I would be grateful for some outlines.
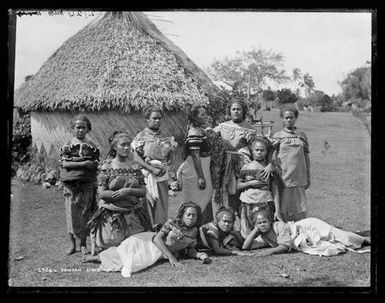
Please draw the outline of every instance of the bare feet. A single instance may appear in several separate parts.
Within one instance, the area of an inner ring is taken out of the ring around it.
[[[362,246],[370,246],[371,244],[371,242],[370,237],[364,237],[364,240]]]
[[[69,255],[70,255],[76,252],[76,244],[75,239],[72,234],[68,234],[68,237],[70,245],[68,249],[66,250],[66,254]]]
[[[82,254],[85,255],[89,254],[89,252],[86,246],[81,246],[80,249]]]
[[[100,257],[98,255],[96,256],[84,256],[82,259],[82,263],[101,263]]]
[[[82,237],[84,238],[81,238],[80,243],[80,249],[82,254],[85,255],[89,254],[89,251],[87,250],[86,243],[86,237]]]

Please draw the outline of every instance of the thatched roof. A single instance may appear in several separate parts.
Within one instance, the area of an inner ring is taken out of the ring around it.
[[[45,62],[37,73],[20,87],[15,93],[16,102],[22,105],[23,109],[36,111],[75,110],[94,111],[116,109],[126,112],[133,110],[139,110],[144,106],[156,104],[165,106],[168,110],[179,109],[187,101],[196,103],[207,103],[210,99],[215,97],[218,90],[205,73],[199,68],[185,55],[183,51],[161,33],[156,27],[142,12],[107,12],[101,17],[93,21],[69,39]]]

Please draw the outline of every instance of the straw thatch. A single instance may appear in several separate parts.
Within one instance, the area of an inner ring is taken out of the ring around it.
[[[56,157],[61,144],[71,136],[68,126],[71,118],[79,112],[84,112],[94,125],[90,136],[101,148],[104,155],[108,149],[108,138],[114,130],[125,130],[134,136],[146,126],[142,111],[146,105],[160,105],[167,111],[162,123],[162,129],[169,135],[174,135],[180,142],[186,131],[186,120],[180,110],[186,102],[205,104],[217,96],[218,90],[205,73],[194,64],[179,48],[163,35],[142,12],[107,12],[101,17],[93,21],[65,42],[42,66],[39,71],[21,86],[15,93],[15,98],[24,110],[31,111],[31,124],[33,144],[39,152]]]
[[[143,13],[137,12],[108,12],[99,19],[95,20],[65,42],[43,65],[38,72],[22,86],[17,95],[20,103],[26,110],[81,110],[94,111],[114,109],[119,109],[127,113],[133,110],[139,110],[144,106],[151,104],[159,104],[170,110],[179,109],[186,101],[195,102],[207,102],[216,95],[216,88],[205,73],[194,64],[179,48],[163,35]]]

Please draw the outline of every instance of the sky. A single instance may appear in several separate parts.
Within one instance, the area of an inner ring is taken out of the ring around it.
[[[274,11],[270,12],[252,11],[177,11],[145,12],[158,28],[163,33],[186,53],[188,57],[204,70],[216,60],[234,57],[237,51],[247,51],[260,48],[284,55],[284,67],[289,71],[294,68],[298,68],[304,73],[309,73],[313,78],[316,90],[321,90],[330,95],[341,93],[341,88],[338,83],[350,72],[371,60],[371,11],[353,11],[313,12]],[[103,12],[73,12],[63,11],[61,15],[53,15],[43,10],[40,15],[23,15],[16,18],[15,88],[17,88],[23,83],[26,76],[36,73],[45,61],[69,38]]]

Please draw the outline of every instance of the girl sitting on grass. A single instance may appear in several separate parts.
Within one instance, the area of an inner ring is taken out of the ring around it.
[[[252,255],[251,253],[240,250],[242,246],[244,240],[240,234],[240,233],[234,230],[235,214],[231,209],[227,208],[221,207],[217,212],[215,216],[215,221],[206,224],[200,227],[200,236],[204,247],[208,248],[213,250],[214,254],[221,255]]]
[[[264,209],[260,209],[253,214],[253,222],[256,226],[245,240],[242,247],[245,250],[269,247],[257,255],[264,256],[289,252],[292,249],[306,253],[324,256],[329,256],[336,255],[347,250],[354,251],[366,245],[370,245],[370,239],[348,231],[344,231],[316,218],[307,218],[295,222],[291,221],[286,223],[282,221],[272,222],[268,210]]]
[[[180,206],[176,219],[168,219],[161,229],[158,233],[150,232],[144,232],[131,236],[126,239],[117,247],[112,247],[102,252],[98,256],[93,256],[83,259],[83,262],[90,262],[101,263],[99,270],[108,272],[113,271],[121,271],[122,277],[130,277],[132,272],[136,272],[150,266],[163,257],[169,260],[171,266],[178,267],[184,266],[176,259],[182,255],[186,255],[191,258],[200,259],[207,263],[211,262],[206,253],[196,251],[198,232],[198,228],[201,217],[201,210],[199,206],[192,202],[186,202]]]

